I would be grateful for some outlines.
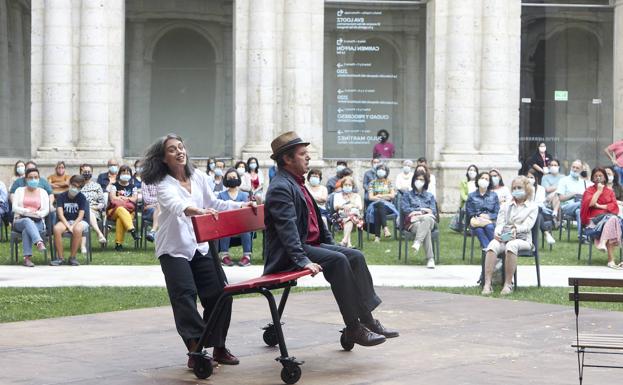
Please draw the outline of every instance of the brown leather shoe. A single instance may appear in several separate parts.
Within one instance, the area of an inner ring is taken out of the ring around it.
[[[382,343],[386,341],[386,339],[384,336],[371,331],[367,328],[361,324],[356,327],[346,327],[344,334],[346,339],[357,344],[364,346],[374,346]]]
[[[239,359],[230,352],[227,348],[223,347],[214,347],[213,352],[213,357],[214,361],[224,365],[239,365]]]
[[[399,332],[397,330],[389,329],[385,327],[381,324],[379,320],[375,319],[374,319],[373,323],[364,324],[364,326],[374,333],[382,335],[386,337],[387,338],[394,338],[399,336]]]

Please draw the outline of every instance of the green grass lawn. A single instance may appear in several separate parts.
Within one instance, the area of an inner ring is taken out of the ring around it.
[[[106,249],[101,249],[95,236],[93,236],[93,264],[104,265],[139,265],[158,264],[154,254],[154,244],[147,242],[147,250],[135,249],[129,235],[126,236],[126,243],[122,252],[115,252],[112,246],[114,234],[109,234],[110,243]],[[583,246],[582,260],[577,261],[577,251],[578,245],[575,234],[575,229],[572,229],[571,242],[566,242],[566,233],[563,232],[563,240],[556,243],[551,252],[546,244],[546,249],[540,249],[541,265],[586,265],[588,256],[588,246]],[[442,218],[440,225],[440,236],[441,264],[469,264],[470,238],[467,239],[467,247],[466,260],[462,260],[462,252],[463,236],[448,229],[449,218]],[[398,241],[394,239],[384,239],[378,244],[372,242],[373,236],[368,239],[364,232],[364,246],[363,251],[369,264],[376,265],[383,265],[404,264],[404,259],[398,262]],[[11,264],[8,242],[1,242],[0,247],[0,264]],[[261,255],[262,233],[258,233],[253,245],[254,255],[254,263],[260,263]],[[593,265],[605,265],[607,261],[606,254],[593,248]],[[407,264],[424,265],[423,249],[414,257],[411,251]],[[479,242],[475,239],[474,259],[472,264],[480,265],[480,249]],[[242,255],[241,247],[235,247],[230,250],[235,260]],[[34,262],[40,264],[44,263],[43,255],[35,251]],[[533,260],[529,258],[521,258],[519,264],[533,264]],[[336,234],[337,241],[341,239],[341,234]],[[82,263],[85,259],[79,255],[79,259]],[[356,245],[356,234],[352,242]],[[557,231],[554,237],[558,238]],[[64,243],[68,245],[68,239]]]

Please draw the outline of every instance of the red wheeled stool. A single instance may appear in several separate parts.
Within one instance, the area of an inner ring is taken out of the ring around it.
[[[211,313],[195,351],[188,354],[195,358],[194,373],[200,379],[208,378],[212,373],[212,358],[203,349],[205,342],[212,333],[217,316],[222,310],[224,302],[230,297],[252,293],[260,293],[267,299],[273,322],[263,328],[263,340],[269,346],[279,345],[281,355],[275,359],[282,364],[281,377],[286,384],[295,384],[301,377],[301,365],[304,361],[297,361],[295,357],[289,357],[281,325],[281,319],[291,287],[296,286],[298,278],[312,273],[308,270],[276,273],[237,283],[226,285],[214,308]],[[192,216],[192,221],[197,242],[209,242],[211,255],[215,264],[220,263],[216,241],[221,238],[234,236],[243,233],[257,231],[264,229],[264,205],[256,207],[220,212],[217,219],[211,215]],[[271,290],[284,288],[278,308]]]

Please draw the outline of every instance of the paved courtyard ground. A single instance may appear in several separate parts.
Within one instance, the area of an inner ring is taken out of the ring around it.
[[[577,384],[577,357],[569,345],[575,335],[573,311],[570,307],[394,288],[377,288],[384,302],[374,314],[386,324],[400,329],[401,337],[372,348],[355,347],[351,352],[343,352],[339,343],[340,317],[330,291],[326,290],[294,294],[290,299],[285,316],[285,331],[290,354],[305,362],[300,384],[440,384],[548,384]],[[268,310],[262,297],[235,299],[228,347],[242,359],[238,367],[218,367],[208,380],[197,380],[185,366],[186,359],[181,342],[175,330],[171,310],[167,307],[4,324],[0,325],[0,384],[145,385],[174,384],[281,384],[277,349],[264,346],[259,328],[268,322]],[[623,333],[623,313],[583,309],[581,321],[586,331]],[[585,384],[620,384],[623,371],[612,369],[589,369],[585,372]],[[623,363],[621,358],[608,357],[609,362]]]

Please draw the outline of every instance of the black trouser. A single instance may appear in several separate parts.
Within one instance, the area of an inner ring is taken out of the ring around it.
[[[226,281],[226,277],[220,263],[215,264],[210,254],[204,256],[197,251],[191,262],[184,258],[174,257],[164,254],[159,259],[164,275],[178,333],[188,348],[190,340],[199,341],[205,325],[222,291]],[[212,333],[205,344],[205,347],[224,347],[227,334],[230,323],[232,307],[232,298],[230,297],[225,303],[217,319]],[[204,309],[202,318],[197,309],[197,294]]]
[[[360,320],[368,323],[371,319],[371,312],[382,302],[374,290],[372,278],[369,271],[363,254],[358,250],[334,245],[322,244],[315,246],[304,244],[304,250],[310,260],[322,266],[325,279],[331,284],[331,288],[346,325],[354,325]]]
[[[373,208],[374,212],[374,223],[375,227],[374,230],[375,236],[380,237],[381,229],[386,226],[386,211],[385,204],[381,203],[375,203]]]

